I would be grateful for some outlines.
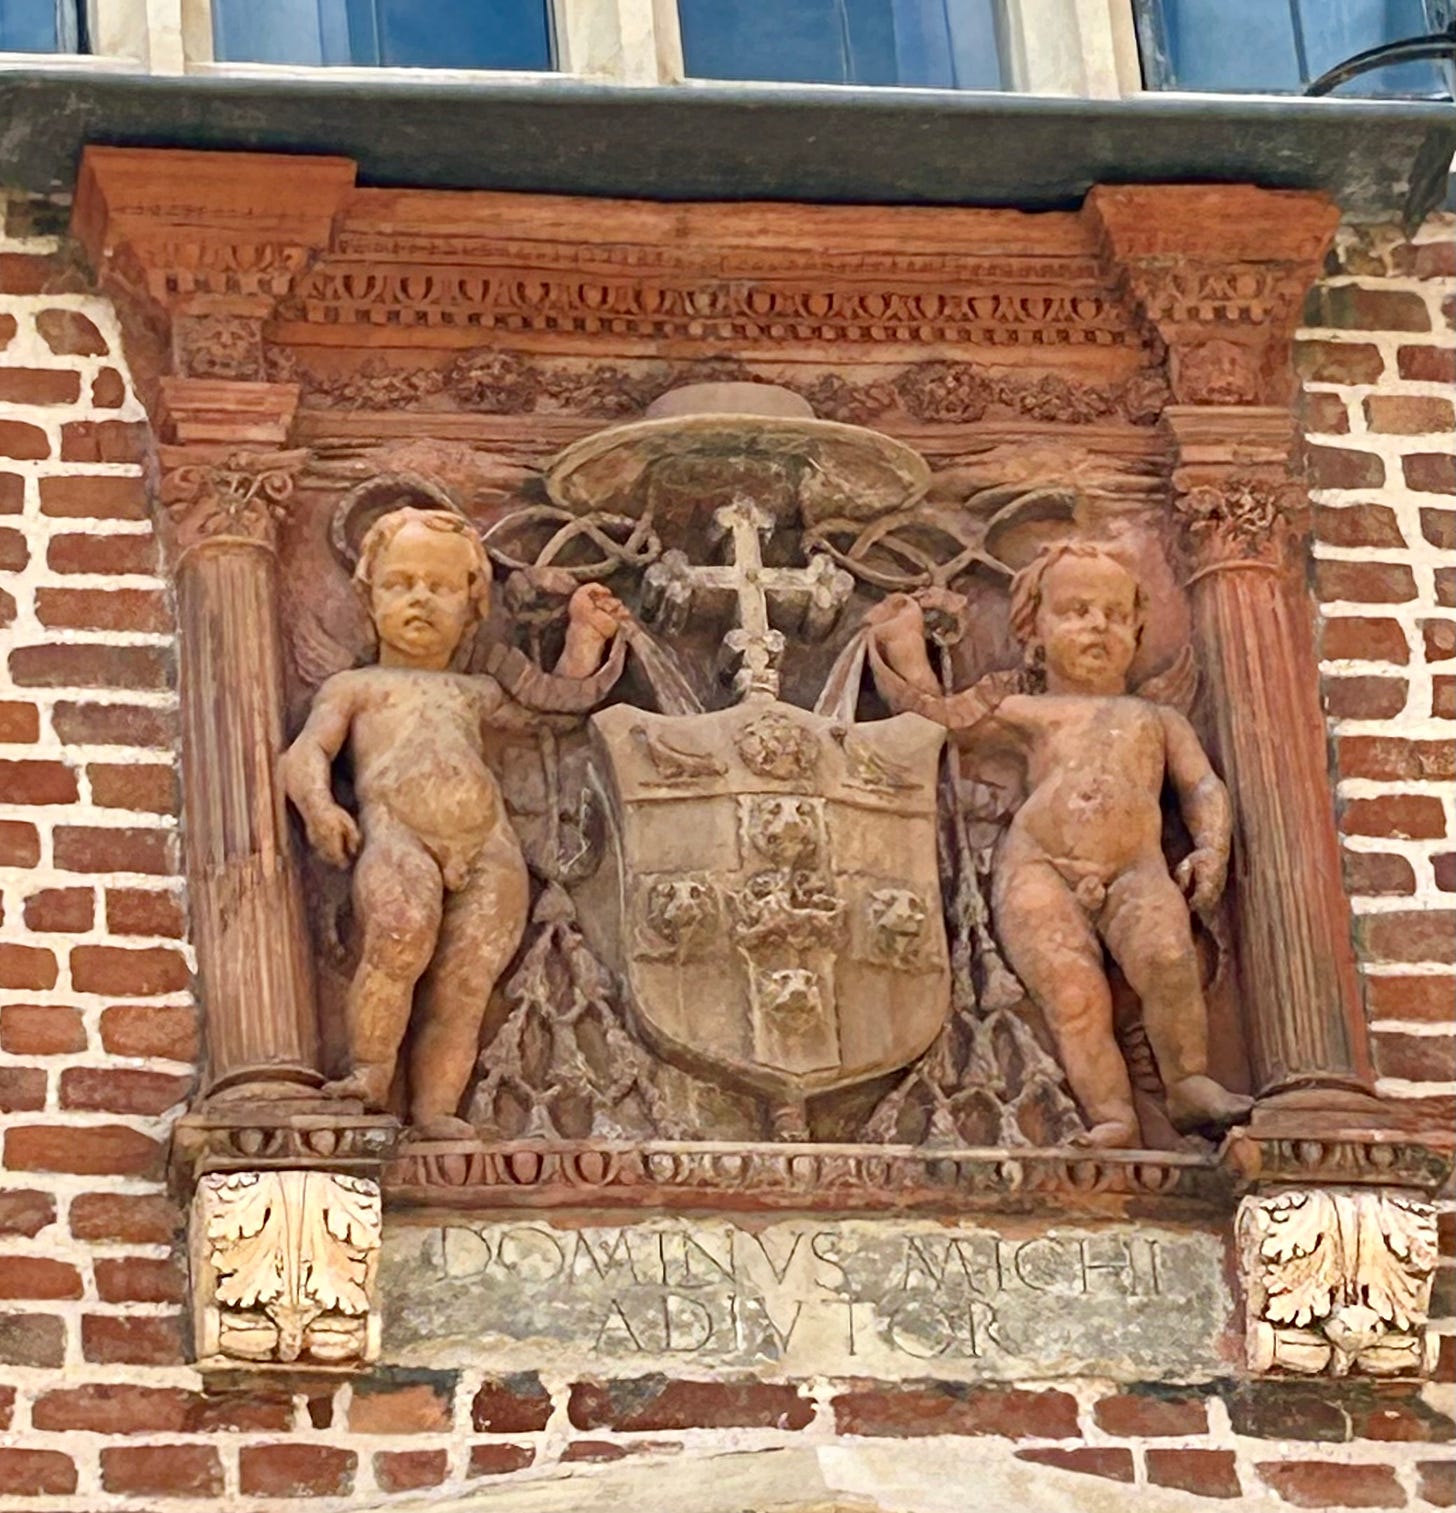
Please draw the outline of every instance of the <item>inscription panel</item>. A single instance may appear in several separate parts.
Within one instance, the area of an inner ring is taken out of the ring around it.
[[[1228,1370],[1234,1347],[1226,1334],[1232,1311],[1221,1240],[1212,1234],[1128,1225],[1031,1229],[915,1221],[796,1220],[756,1225],[667,1218],[629,1225],[566,1225],[539,1220],[390,1230],[384,1246],[385,1354],[412,1365],[481,1364],[509,1370],[588,1361],[598,1374],[744,1368],[793,1375],[937,1376],[952,1379],[1020,1379],[1078,1374],[1187,1380]]]

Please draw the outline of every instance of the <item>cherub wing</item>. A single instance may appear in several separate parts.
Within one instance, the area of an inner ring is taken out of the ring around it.
[[[340,636],[314,612],[304,605],[296,605],[288,621],[286,636],[290,658],[297,677],[311,694],[331,676],[355,666],[362,660],[368,639],[361,628],[351,637]]]
[[[1191,645],[1185,643],[1170,663],[1163,669],[1144,680],[1135,691],[1139,696],[1152,702],[1169,706],[1186,716],[1190,711],[1199,687],[1199,670]]]

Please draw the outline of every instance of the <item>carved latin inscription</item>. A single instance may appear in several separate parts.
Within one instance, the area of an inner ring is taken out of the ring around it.
[[[190,1229],[198,1359],[278,1364],[354,1365],[375,1359],[379,1348],[379,1317],[375,1307],[375,1275],[382,1230],[380,1190],[376,1182],[352,1176],[298,1170],[206,1174],[195,1191]]]
[[[1344,1375],[1354,1371],[1378,1374],[1429,1372],[1434,1369],[1437,1340],[1425,1332],[1437,1247],[1436,1217],[1431,1205],[1389,1192],[1315,1189],[1244,1199],[1238,1214],[1237,1231],[1248,1299],[1247,1354],[1251,1369]]]

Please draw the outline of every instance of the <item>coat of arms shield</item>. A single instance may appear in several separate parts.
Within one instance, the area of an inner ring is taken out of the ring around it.
[[[706,1075],[755,1089],[789,1110],[814,1094],[865,1081],[904,1065],[928,1048],[950,1012],[950,972],[939,889],[936,806],[942,727],[913,713],[864,724],[843,724],[777,700],[761,699],[707,714],[663,716],[620,705],[592,716],[593,740],[605,782],[619,876],[623,963],[639,1028],[663,1054]]]

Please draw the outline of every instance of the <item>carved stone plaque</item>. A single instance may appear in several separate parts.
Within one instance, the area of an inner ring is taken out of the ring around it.
[[[1233,1307],[1224,1278],[1224,1244],[1213,1234],[1136,1226],[1042,1227],[913,1221],[795,1220],[757,1225],[666,1219],[623,1225],[570,1227],[522,1217],[521,1221],[393,1230],[385,1240],[382,1281],[388,1299],[384,1346],[393,1361],[428,1366],[472,1362],[507,1371],[588,1357],[599,1372],[746,1368],[790,1375],[934,1376],[952,1380],[1025,1379],[1087,1374],[1132,1380],[1187,1380],[1227,1371],[1236,1347],[1225,1334]]]

